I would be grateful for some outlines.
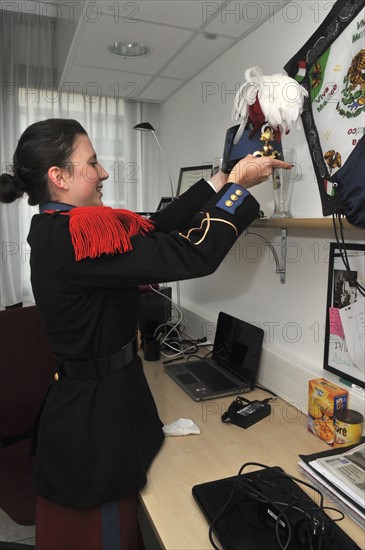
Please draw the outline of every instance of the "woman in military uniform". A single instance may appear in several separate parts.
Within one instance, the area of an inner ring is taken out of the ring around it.
[[[204,276],[214,272],[242,231],[259,215],[259,204],[246,189],[267,179],[275,167],[289,168],[289,164],[273,159],[247,157],[238,163],[228,178],[218,173],[209,183],[201,180],[150,222],[131,212],[103,207],[102,190],[108,175],[99,162],[85,129],[74,120],[51,119],[31,125],[20,138],[13,160],[13,173],[0,176],[0,201],[11,202],[26,193],[31,205],[40,204],[40,213],[33,217],[28,239],[31,249],[31,279],[34,296],[50,342],[59,362],[59,371],[47,394],[34,431],[34,482],[37,495],[36,550],[96,550],[120,548],[124,550],[143,548],[138,529],[136,494],[146,484],[146,473],[164,440],[162,426],[136,350],[135,336],[138,323],[140,297],[139,286]]]

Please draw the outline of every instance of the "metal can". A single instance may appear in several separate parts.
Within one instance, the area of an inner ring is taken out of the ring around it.
[[[362,434],[363,420],[363,415],[356,411],[348,409],[336,411],[334,422],[334,428],[335,432],[334,439],[334,447],[339,448],[348,446],[359,443]]]

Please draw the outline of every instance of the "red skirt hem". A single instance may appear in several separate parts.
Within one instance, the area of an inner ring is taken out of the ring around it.
[[[36,550],[144,550],[143,542],[138,523],[137,504],[137,497],[135,493],[117,501],[86,509],[81,509],[62,506],[51,502],[41,497],[37,497],[36,524]]]

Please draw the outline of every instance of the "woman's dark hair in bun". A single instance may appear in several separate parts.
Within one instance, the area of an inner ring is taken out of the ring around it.
[[[13,175],[6,173],[0,175],[0,202],[6,203],[10,203],[23,196],[24,192],[20,183],[16,181],[16,179]]]
[[[46,202],[50,199],[47,174],[50,167],[55,166],[62,167],[67,165],[71,156],[77,136],[87,133],[80,123],[74,120],[62,119],[49,119],[31,125],[24,132],[20,138],[13,159],[13,175],[7,173],[0,175],[0,202],[9,203],[23,196],[24,192],[28,194],[28,204],[35,205]]]

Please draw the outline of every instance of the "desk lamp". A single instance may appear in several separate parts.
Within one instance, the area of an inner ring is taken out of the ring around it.
[[[153,134],[156,140],[162,154],[164,160],[167,173],[169,178],[171,191],[171,198],[174,199],[175,195],[173,185],[172,178],[167,157],[165,152],[156,134],[154,127],[148,122],[143,122],[134,126],[133,129],[138,131],[149,132]],[[176,293],[177,299],[176,299],[178,306],[180,312],[180,292],[179,281],[176,281]]]
[[[172,200],[175,196],[173,185],[173,182],[171,174],[167,157],[165,152],[156,134],[154,127],[148,122],[143,122],[134,126],[133,129],[140,131],[149,132],[153,134],[156,140],[162,154],[165,164],[166,169],[169,179],[171,191]]]

